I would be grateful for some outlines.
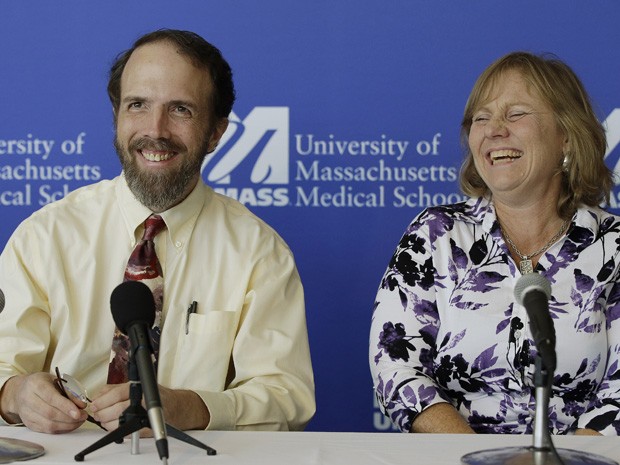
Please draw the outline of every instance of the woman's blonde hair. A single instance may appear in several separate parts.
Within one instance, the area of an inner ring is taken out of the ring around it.
[[[562,166],[558,168],[562,173],[562,190],[557,207],[558,214],[563,218],[568,219],[580,205],[597,206],[604,202],[608,202],[613,182],[613,174],[603,161],[606,148],[606,138],[604,128],[594,113],[590,99],[581,81],[570,67],[555,57],[539,56],[526,52],[514,52],[500,58],[489,66],[478,78],[467,101],[461,125],[461,139],[465,152],[465,159],[461,168],[460,185],[464,193],[470,196],[482,196],[490,194],[488,187],[477,172],[469,146],[468,141],[473,115],[488,99],[491,91],[500,77],[508,71],[518,71],[528,84],[552,109],[559,126],[567,138],[568,146]]]

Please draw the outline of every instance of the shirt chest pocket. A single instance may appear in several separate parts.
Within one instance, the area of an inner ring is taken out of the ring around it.
[[[223,391],[230,364],[240,315],[240,311],[209,310],[202,313],[192,313],[187,320],[187,325],[183,332],[173,367],[176,382],[180,382],[187,389]]]

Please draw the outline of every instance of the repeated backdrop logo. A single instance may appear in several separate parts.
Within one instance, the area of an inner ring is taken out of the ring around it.
[[[203,167],[203,177],[215,190],[238,200],[249,207],[272,207],[419,208],[460,201],[465,197],[458,192],[457,182],[460,157],[452,154],[443,158],[441,152],[442,134],[438,131],[416,140],[395,139],[388,134],[371,134],[364,138],[347,139],[334,134],[290,133],[289,107],[255,107],[243,120],[232,112],[229,127],[215,152],[206,157]],[[88,155],[86,132],[79,132],[76,136],[58,140],[41,138],[32,133],[0,140],[0,180],[4,181],[0,193],[0,206],[7,207],[41,206],[63,197],[74,187],[101,180],[101,167],[83,162]],[[620,150],[615,150],[620,143],[620,108],[613,110],[604,122],[608,138],[607,164],[620,175]],[[609,206],[613,209],[620,209],[620,191],[615,189]]]

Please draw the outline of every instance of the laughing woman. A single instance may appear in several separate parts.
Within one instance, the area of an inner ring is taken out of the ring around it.
[[[461,189],[472,198],[466,202],[426,209],[409,225],[386,270],[376,298],[370,334],[370,363],[376,396],[384,413],[404,432],[532,433],[535,404],[533,375],[536,352],[525,308],[514,301],[513,288],[523,273],[538,272],[552,284],[549,307],[557,336],[557,366],[552,382],[549,409],[549,431],[554,434],[618,434],[620,430],[620,256],[620,218],[604,211],[598,206],[609,199],[613,175],[603,162],[606,145],[604,129],[597,119],[583,85],[573,71],[558,59],[516,51],[497,60],[480,75],[467,101],[461,128],[466,155],[461,174]]]

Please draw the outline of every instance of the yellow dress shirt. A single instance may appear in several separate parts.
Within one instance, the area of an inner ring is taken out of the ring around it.
[[[194,390],[208,406],[212,419],[207,429],[302,430],[315,412],[314,383],[307,336],[303,290],[291,251],[277,233],[238,202],[218,194],[200,181],[194,191],[180,204],[161,214],[168,228],[154,239],[164,273],[164,301],[157,378],[164,387]],[[121,283],[128,257],[142,233],[142,223],[151,212],[134,198],[122,176],[73,191],[63,199],[42,208],[18,226],[0,257],[0,287],[5,295],[6,305],[0,316],[0,387],[13,375],[43,371],[52,373],[55,367],[81,381],[89,393],[95,394],[106,382],[114,325],[109,303],[112,290]],[[188,316],[187,309],[196,300],[198,310]]]

